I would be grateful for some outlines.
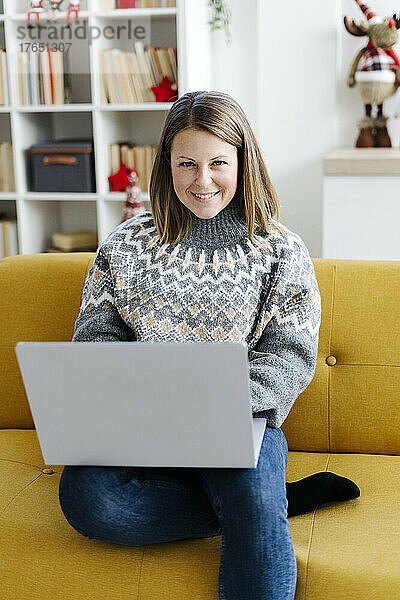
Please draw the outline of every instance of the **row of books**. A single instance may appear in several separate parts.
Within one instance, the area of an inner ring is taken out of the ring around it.
[[[122,162],[129,168],[135,169],[138,174],[140,188],[142,192],[148,192],[151,172],[157,150],[157,146],[151,145],[146,145],[140,146],[130,142],[122,142],[118,143],[114,143],[110,145],[110,165],[112,174],[117,173]]]
[[[155,8],[172,7],[176,7],[176,0],[112,0],[114,3],[114,8],[122,9],[127,8]]]
[[[13,163],[12,144],[9,142],[0,142],[0,191],[15,191],[14,168]]]
[[[6,217],[2,214],[0,214],[0,259],[4,258],[8,256],[13,256],[18,254],[17,227],[17,223],[15,219],[10,219]]]
[[[99,50],[99,59],[101,78],[101,103],[129,103],[156,102],[155,93],[149,88],[160,85],[166,75],[171,83],[177,86],[177,53],[176,48],[157,47],[149,46],[146,50],[142,42],[138,41],[134,43],[135,52],[123,51],[119,49]]]
[[[63,104],[71,102],[71,82],[70,75],[71,71],[69,53],[50,48],[45,46],[44,51],[38,52],[17,52],[17,66],[19,97],[19,102],[21,105],[52,104]]]
[[[8,76],[6,55],[6,51],[4,48],[0,48],[0,105],[9,105],[10,101],[9,97]]]

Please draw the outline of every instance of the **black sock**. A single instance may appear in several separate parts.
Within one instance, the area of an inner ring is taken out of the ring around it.
[[[295,482],[286,482],[286,489],[288,504],[288,517],[299,515],[314,509],[318,505],[334,501],[344,501],[356,498],[360,496],[360,490],[356,484],[350,479],[337,475],[331,472],[319,472]]]

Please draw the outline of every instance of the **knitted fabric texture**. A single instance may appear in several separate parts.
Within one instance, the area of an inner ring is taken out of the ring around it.
[[[265,233],[256,225],[253,232],[262,245],[262,249],[253,244],[248,236],[247,221],[236,197],[212,219],[201,219],[193,214],[193,224],[190,234],[178,243],[159,245],[159,238],[150,211],[137,215],[119,225],[98,248],[92,265],[85,280],[80,311],[75,324],[73,341],[204,342],[240,342],[246,344],[248,349],[249,389],[253,416],[266,418],[268,427],[281,427],[298,395],[309,385],[315,372],[321,316],[321,299],[312,261],[305,245],[300,236],[271,218],[272,233]]]

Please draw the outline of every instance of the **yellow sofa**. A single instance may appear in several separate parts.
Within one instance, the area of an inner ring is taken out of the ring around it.
[[[297,400],[283,426],[290,448],[286,480],[293,481],[319,471],[332,471],[356,481],[362,496],[351,501],[326,504],[289,520],[298,563],[297,600],[400,600],[400,391],[399,380],[400,350],[399,339],[400,261],[358,261],[313,259],[322,298],[322,315],[317,368],[312,382]],[[84,281],[95,253],[43,254],[6,257],[0,265],[0,600],[89,600],[93,599],[120,600],[214,600],[218,598],[218,571],[222,536],[137,547],[128,547],[89,539],[76,532],[67,522],[59,506],[58,489],[62,466],[44,465],[14,350],[17,341],[70,341],[79,309]]]

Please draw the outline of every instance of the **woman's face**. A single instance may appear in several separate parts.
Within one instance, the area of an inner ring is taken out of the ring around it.
[[[219,213],[232,199],[236,191],[238,170],[237,148],[206,131],[191,128],[182,131],[175,135],[171,148],[171,169],[174,189],[179,200],[198,217],[204,219],[210,219]]]

